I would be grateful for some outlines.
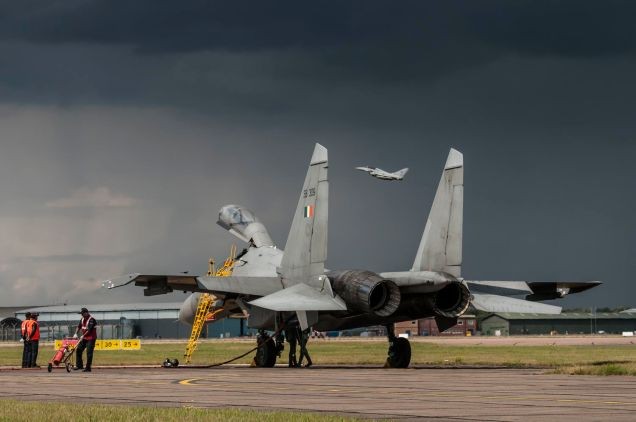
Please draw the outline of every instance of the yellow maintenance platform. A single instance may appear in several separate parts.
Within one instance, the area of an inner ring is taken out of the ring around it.
[[[202,293],[199,298],[197,309],[193,323],[192,330],[184,355],[186,364],[190,363],[192,355],[197,347],[199,337],[206,322],[214,320],[214,316],[223,310],[223,307],[210,312],[211,306],[217,299],[214,295],[207,293]],[[236,253],[236,246],[232,245],[229,257],[225,260],[223,265],[215,271],[214,260],[209,259],[207,276],[225,277],[230,276],[233,270]]]

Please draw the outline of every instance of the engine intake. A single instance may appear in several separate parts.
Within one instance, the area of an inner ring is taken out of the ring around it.
[[[393,281],[384,279],[377,274],[370,271],[358,270],[349,270],[347,271],[329,273],[329,277],[332,283],[333,291],[339,295],[347,304],[349,308],[366,313],[371,313],[382,317],[386,317],[391,315],[399,308],[401,297],[399,288]]]
[[[467,287],[460,282],[453,282],[436,293],[434,299],[434,306],[433,306],[435,314],[443,317],[454,318],[460,316],[465,313],[469,306],[471,299],[471,295]]]

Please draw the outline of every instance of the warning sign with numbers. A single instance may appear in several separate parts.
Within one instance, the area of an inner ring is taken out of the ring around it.
[[[97,340],[95,346],[95,350],[141,350],[141,343],[140,339],[126,339],[122,340],[116,339],[110,340]],[[54,344],[55,351],[62,347],[62,340],[56,340]]]
[[[124,350],[140,350],[141,346],[141,341],[138,339],[132,339],[128,340],[121,340],[121,349]]]

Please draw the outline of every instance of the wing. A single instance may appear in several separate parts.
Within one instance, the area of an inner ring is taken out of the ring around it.
[[[603,284],[599,281],[565,282],[556,281],[552,282],[503,281],[487,281],[465,280],[472,293],[473,292],[496,295],[509,296],[524,296],[526,300],[533,301],[549,300],[562,298],[569,294],[579,293]]]
[[[525,313],[552,314],[561,314],[561,307],[534,302],[497,295],[479,293],[473,292],[472,294],[473,298],[471,303],[477,310],[489,312],[502,312]]]
[[[533,293],[525,297],[527,298],[525,299],[534,301],[539,300],[548,300],[561,298],[569,294],[579,293],[589,289],[593,288],[602,284],[602,281],[588,281],[586,282],[528,282],[527,284]]]
[[[137,286],[145,287],[144,296],[150,296],[170,293],[174,291],[205,292],[210,292],[219,295],[224,295],[229,293],[256,296],[266,296],[282,288],[281,280],[277,277],[268,277],[230,276],[226,277],[171,275],[153,275],[131,274],[115,279],[108,280],[103,284],[110,289],[124,286],[133,283]],[[119,285],[115,282],[124,282]]]
[[[525,281],[501,281],[465,280],[471,292],[500,295],[505,296],[527,296],[533,292]]]

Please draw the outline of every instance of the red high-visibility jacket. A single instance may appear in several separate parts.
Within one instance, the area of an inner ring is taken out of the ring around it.
[[[83,335],[85,340],[94,340],[97,338],[96,327],[96,321],[93,317],[89,315],[89,316],[85,318],[83,316],[78,326],[79,331]]]

